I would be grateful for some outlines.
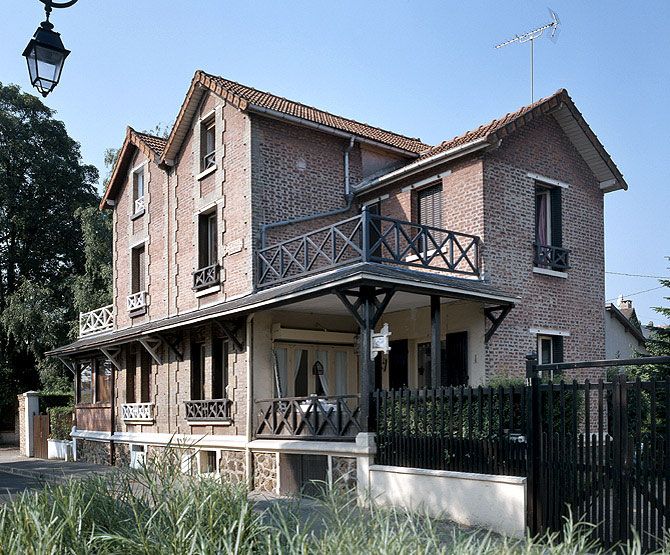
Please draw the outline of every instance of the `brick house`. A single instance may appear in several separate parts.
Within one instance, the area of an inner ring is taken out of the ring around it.
[[[523,376],[525,355],[536,350],[544,363],[565,359],[599,359],[604,357],[604,193],[627,188],[625,180],[565,90],[435,146],[197,71],[167,141],[129,129],[100,207],[113,212],[114,304],[81,315],[79,340],[50,352],[77,374],[76,440],[78,459],[134,465],[153,449],[180,443],[185,470],[221,473],[260,490],[292,492],[309,478],[355,477],[363,485],[369,444],[369,394],[373,389],[489,383],[494,376]]]

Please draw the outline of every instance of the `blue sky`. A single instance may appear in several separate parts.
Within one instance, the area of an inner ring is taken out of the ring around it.
[[[127,123],[139,130],[172,124],[195,69],[199,68],[346,116],[436,143],[515,109],[529,101],[529,46],[515,45],[496,51],[492,45],[549,21],[545,3],[527,0],[487,1],[264,1],[234,2],[207,0],[82,0],[72,8],[53,11],[52,20],[72,54],[68,57],[60,86],[45,100],[66,124],[71,135],[81,143],[84,160],[101,168],[105,148],[121,146]],[[606,196],[606,271],[657,276],[668,275],[670,248],[670,168],[669,113],[663,103],[670,89],[670,41],[667,34],[670,2],[664,1],[551,2],[562,21],[562,31],[556,45],[544,38],[535,45],[535,97],[566,88],[631,185],[629,191]],[[39,0],[4,0],[0,26],[0,81],[30,89],[22,51],[44,14]],[[607,274],[606,299],[659,287],[655,279]],[[641,321],[663,321],[650,307],[665,304],[662,289],[632,295]]]

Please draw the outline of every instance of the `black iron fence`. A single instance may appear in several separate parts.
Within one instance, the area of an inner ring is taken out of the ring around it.
[[[480,275],[480,240],[478,236],[413,223],[370,213],[365,210],[359,215],[261,249],[257,252],[257,286],[263,287],[277,284],[358,262],[372,262],[449,272],[464,275]]]

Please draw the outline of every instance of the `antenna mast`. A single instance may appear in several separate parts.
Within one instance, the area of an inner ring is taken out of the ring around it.
[[[523,43],[530,42],[530,71],[531,93],[531,103],[534,102],[534,41],[542,36],[545,30],[551,29],[550,39],[555,43],[558,37],[560,21],[556,13],[548,7],[552,20],[551,22],[535,29],[519,35],[515,35],[513,38],[506,41],[495,46],[496,50],[515,43]]]

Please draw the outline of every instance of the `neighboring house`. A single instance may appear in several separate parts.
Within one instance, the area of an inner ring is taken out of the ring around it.
[[[605,353],[607,359],[634,358],[640,354],[648,354],[644,344],[646,340],[634,309],[632,300],[625,300],[620,295],[616,305],[611,303],[606,305],[605,332]]]
[[[79,340],[50,352],[70,366],[77,376],[77,458],[126,464],[169,442],[198,440],[197,468],[247,480],[257,489],[292,491],[308,478],[335,477],[355,471],[357,454],[370,452],[363,434],[369,430],[370,394],[374,389],[487,383],[493,376],[524,376],[526,354],[538,351],[542,362],[605,357],[603,195],[628,186],[565,90],[437,146],[335,115],[197,71],[167,141],[129,129],[100,208],[113,211],[114,304],[81,315]],[[372,333],[389,324],[391,352],[371,357]]]

